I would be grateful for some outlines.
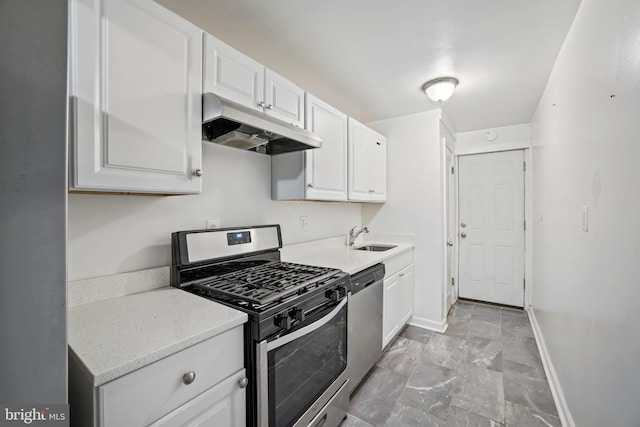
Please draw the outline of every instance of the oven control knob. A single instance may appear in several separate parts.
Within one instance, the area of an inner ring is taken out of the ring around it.
[[[336,288],[331,290],[327,290],[325,293],[325,297],[330,299],[335,302],[340,301],[343,297],[342,292],[341,294],[340,288]]]
[[[274,318],[275,325],[285,330],[287,330],[291,329],[292,325],[292,319],[286,314],[279,314]]]
[[[337,288],[337,289],[340,295],[341,299],[347,296],[347,289],[345,287],[341,286]]]
[[[294,319],[301,322],[305,320],[305,314],[303,310],[299,308],[293,308],[290,313],[290,316]]]

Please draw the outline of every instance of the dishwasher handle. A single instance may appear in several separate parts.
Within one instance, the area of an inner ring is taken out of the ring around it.
[[[350,290],[352,295],[357,293],[378,282],[382,280],[384,276],[384,264],[376,264],[376,265],[353,275],[350,280]]]

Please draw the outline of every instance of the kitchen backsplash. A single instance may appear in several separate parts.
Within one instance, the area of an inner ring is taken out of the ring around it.
[[[69,194],[68,213],[68,280],[73,281],[170,265],[170,235],[173,231],[205,228],[206,219],[218,219],[222,227],[277,223],[282,225],[283,244],[289,244],[343,235],[353,226],[361,223],[361,205],[357,203],[311,202],[284,202],[271,200],[271,161],[269,156],[210,144],[203,144],[203,194],[159,197],[155,196]],[[308,229],[302,229],[300,216],[307,217]]]

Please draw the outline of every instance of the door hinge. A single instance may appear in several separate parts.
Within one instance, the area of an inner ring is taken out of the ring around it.
[[[523,279],[523,289],[526,289],[526,279]]]
[[[527,230],[527,226],[526,219],[524,221],[524,230],[526,231]]]
[[[455,169],[452,165],[451,170],[451,174],[454,174]]]
[[[523,164],[523,171],[526,172],[526,161],[524,161]]]
[[[451,285],[454,286],[455,286],[455,278],[452,277],[451,280]]]

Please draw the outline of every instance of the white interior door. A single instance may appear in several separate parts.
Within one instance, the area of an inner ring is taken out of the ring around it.
[[[523,150],[462,156],[459,159],[459,220],[458,229],[460,246],[459,267],[460,274],[459,297],[523,307],[524,298],[524,155]]]

